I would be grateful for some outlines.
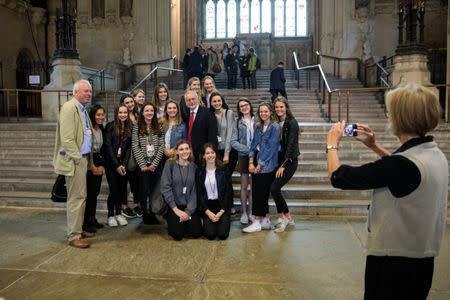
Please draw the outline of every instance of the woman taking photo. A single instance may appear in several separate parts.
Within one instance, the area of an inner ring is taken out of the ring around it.
[[[299,154],[298,140],[299,128],[298,124],[290,110],[287,100],[283,97],[279,95],[274,102],[275,111],[279,124],[281,132],[281,147],[278,156],[278,168],[275,174],[275,179],[272,184],[270,190],[276,205],[278,215],[279,215],[277,227],[274,232],[283,232],[288,225],[295,225],[294,221],[290,213],[285,200],[281,192],[281,188],[291,179],[297,169],[298,163],[297,158]]]
[[[230,228],[230,214],[231,202],[226,198],[227,188],[225,174],[220,168],[220,162],[215,148],[212,144],[208,143],[203,146],[201,151],[202,163],[202,167],[197,170],[196,180],[197,179],[198,210],[203,216],[203,232],[206,238],[210,240],[218,238],[222,240],[228,239]]]
[[[448,193],[448,161],[431,136],[425,135],[439,125],[440,107],[437,97],[427,88],[414,84],[409,84],[386,93],[386,107],[389,114],[388,118],[393,134],[397,136],[402,145],[391,154],[376,142],[374,133],[367,125],[357,124],[355,139],[361,142],[380,156],[380,160],[357,167],[346,165],[341,165],[338,152],[339,146],[343,133],[353,130],[352,123],[347,131],[345,121],[336,123],[329,131],[327,139],[327,147],[328,175],[333,186],[337,188],[362,190],[373,189],[373,196],[369,210],[367,253],[365,275],[365,292],[364,299],[426,299],[432,284],[434,257],[438,255],[446,225]]]
[[[99,229],[104,227],[97,221],[96,216],[97,198],[99,194],[104,171],[103,144],[103,125],[105,118],[105,111],[101,105],[93,105],[90,110],[89,116],[93,123],[92,140],[93,164],[90,170],[87,171],[87,193],[85,211],[83,226],[83,232],[94,233]]]
[[[275,119],[271,105],[267,103],[263,103],[259,105],[257,113],[257,121],[254,136],[249,154],[249,172],[253,174],[253,183],[252,190],[253,208],[252,210],[255,217],[254,223],[243,229],[244,232],[249,233],[261,231],[261,229],[269,230],[272,228],[270,220],[268,216],[269,211],[268,200],[270,192],[270,187],[274,179],[274,172],[278,164],[278,150],[280,146],[279,140],[280,132],[279,126]]]
[[[131,124],[128,118],[128,109],[123,103],[115,109],[114,117],[114,121],[108,123],[105,129],[104,148],[105,146],[105,167],[109,190],[109,194],[107,199],[108,215],[107,224],[111,227],[128,224],[127,220],[121,215],[122,203],[127,202],[127,189],[126,166],[130,155],[131,135]]]
[[[192,151],[188,142],[184,140],[179,140],[174,147],[175,155],[165,164],[161,180],[161,192],[169,208],[167,215],[168,234],[176,240],[181,240],[188,235],[193,238],[197,238],[201,236],[202,230],[200,218],[196,212],[197,204],[197,196],[195,180],[196,167],[193,161]]]
[[[142,212],[140,212],[140,207],[138,206],[137,185],[137,181],[136,162],[131,151],[126,168],[127,175],[126,176],[130,186],[130,189],[133,195],[133,200],[135,205],[135,209],[131,209],[128,204],[128,199],[125,199],[125,201],[122,205],[122,210],[121,214],[127,218],[134,218],[138,216],[142,216]],[[135,101],[132,96],[128,95],[123,95],[120,100],[120,103],[125,105],[128,110],[128,117],[133,127],[137,123],[138,119],[138,114]],[[140,214],[137,215],[136,212]]]
[[[161,123],[163,131],[164,139],[164,155],[168,158],[175,154],[173,149],[176,143],[180,140],[186,138],[186,128],[185,124],[181,121],[179,106],[175,101],[169,100],[166,104],[163,118],[161,119]]]
[[[138,168],[138,196],[144,224],[159,224],[159,221],[152,211],[151,204],[147,200],[154,188],[157,181],[156,171],[161,161],[163,154],[164,140],[161,129],[156,116],[156,108],[154,104],[150,103],[146,103],[143,107],[142,112],[138,120],[138,124],[133,127],[132,138],[132,149]]]
[[[252,212],[252,201],[251,190],[249,190],[250,183],[249,168],[249,153],[254,135],[255,124],[252,103],[246,98],[241,98],[237,104],[237,108],[238,116],[237,125],[233,127],[233,132],[231,140],[231,146],[238,152],[238,156],[240,177],[240,195],[242,215],[240,220],[241,224],[247,224],[253,219]]]
[[[155,105],[157,109],[157,113],[156,114],[158,119],[160,119],[164,114],[165,105],[169,99],[169,91],[167,85],[164,83],[160,83],[158,84],[157,84],[154,90],[153,98],[153,102]]]

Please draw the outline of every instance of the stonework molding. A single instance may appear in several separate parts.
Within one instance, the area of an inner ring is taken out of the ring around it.
[[[34,25],[45,24],[46,18],[45,19],[46,10],[42,8],[36,7],[32,7],[30,8],[31,12],[31,21]]]

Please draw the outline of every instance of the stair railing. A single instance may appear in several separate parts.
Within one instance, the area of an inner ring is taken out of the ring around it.
[[[318,64],[322,63],[323,58],[330,59],[333,61],[333,76],[340,78],[341,78],[341,63],[347,61],[353,61],[357,63],[357,79],[361,81],[361,59],[352,57],[348,58],[344,58],[323,54],[322,54],[318,51],[316,51],[317,58]]]

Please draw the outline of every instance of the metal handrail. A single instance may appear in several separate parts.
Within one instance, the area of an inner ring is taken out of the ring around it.
[[[99,76],[99,74],[103,73],[104,72],[106,68],[102,68],[104,69],[99,70],[95,73],[87,78],[88,81],[93,78]]]
[[[131,91],[135,90],[137,88],[144,82],[154,73],[159,69],[168,71],[183,72],[183,70],[173,68],[169,68],[160,66],[156,66],[141,80],[131,89]]]
[[[317,57],[322,58],[326,58],[333,59],[333,76],[341,77],[340,76],[340,65],[341,61],[356,61],[357,63],[357,78],[361,80],[361,59],[354,57],[350,57],[344,58],[323,54],[322,54],[318,51],[316,51],[316,53]],[[319,58],[318,60],[318,64],[321,64],[321,60]],[[337,73],[336,71],[337,68]]]

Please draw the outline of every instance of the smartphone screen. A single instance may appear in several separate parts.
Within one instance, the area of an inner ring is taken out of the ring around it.
[[[357,126],[357,124],[349,124],[345,126],[343,134],[345,136],[356,136],[357,134],[357,130],[356,132]]]

